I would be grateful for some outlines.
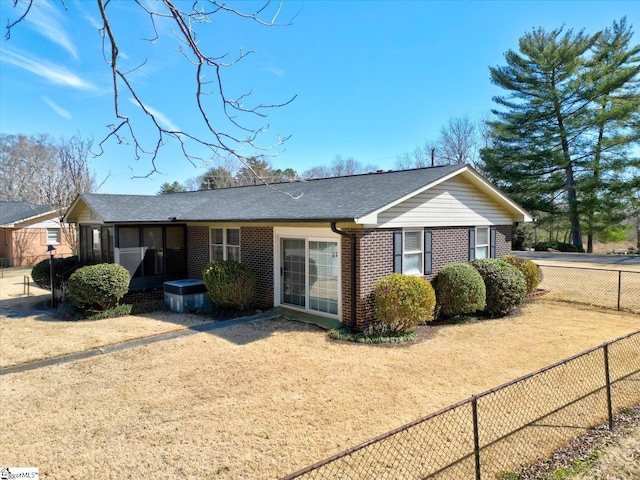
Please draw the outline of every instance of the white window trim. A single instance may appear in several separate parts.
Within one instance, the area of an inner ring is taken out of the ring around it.
[[[419,229],[411,228],[409,229],[403,229],[402,234],[402,272],[407,275],[422,276],[424,275],[424,229]],[[406,233],[418,233],[419,244],[420,248],[417,250],[405,250],[405,237]],[[405,255],[416,255],[419,254],[420,258],[418,268],[418,272],[407,272],[407,269],[405,261]]]
[[[491,226],[476,226],[475,239],[475,258],[479,258],[478,255],[478,248],[486,248],[486,258],[491,258],[491,244],[490,246],[491,238]],[[486,230],[487,234],[487,244],[480,244],[478,241],[479,237],[478,230]]]
[[[237,247],[239,252],[238,258],[240,262],[242,257],[241,240],[241,231],[240,227],[223,227],[213,226],[209,228],[209,261],[214,261],[212,257],[212,248],[214,245],[223,247],[223,260],[228,260],[227,239],[227,230],[238,230],[239,245],[230,245],[233,247]],[[213,244],[212,241],[213,237],[211,231],[215,229],[219,229],[222,230],[222,236],[223,244]]]
[[[61,230],[60,228],[50,227],[52,228],[47,228],[47,244],[58,245],[61,243],[62,238],[61,234]],[[50,232],[55,232],[53,231],[57,232],[55,233],[56,239],[51,241],[50,236]]]
[[[308,250],[310,241],[336,241],[338,246],[338,258],[342,259],[342,244],[340,235],[337,234],[328,229],[318,228],[294,227],[274,227],[273,231],[274,265],[274,275],[273,279],[274,283],[274,306],[281,306],[281,279],[280,275],[281,257],[280,241],[281,237],[290,238],[305,239],[305,256],[307,259],[309,254]],[[286,308],[306,312],[310,312],[315,315],[342,320],[342,268],[341,261],[338,261],[338,314],[332,314],[309,309],[309,292],[307,287],[306,298],[306,309],[286,304]],[[309,284],[309,269],[307,268],[305,274],[305,282],[308,287]]]

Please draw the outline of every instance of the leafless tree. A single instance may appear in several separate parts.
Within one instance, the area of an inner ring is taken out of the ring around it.
[[[437,149],[434,142],[426,141],[423,146],[418,146],[410,153],[405,153],[397,157],[395,164],[396,169],[401,169],[422,168],[437,164],[434,156]]]
[[[169,143],[176,143],[186,159],[195,165],[213,156],[234,156],[243,163],[258,151],[270,150],[286,141],[288,137],[278,137],[266,145],[261,143],[269,125],[255,126],[255,119],[263,123],[269,109],[288,105],[295,97],[276,103],[251,103],[251,90],[232,97],[225,91],[224,72],[253,53],[240,48],[239,53],[231,57],[226,53],[205,51],[198,32],[210,27],[214,20],[226,21],[238,19],[268,27],[283,25],[279,20],[282,3],[273,5],[268,1],[255,11],[245,12],[232,8],[222,1],[212,0],[194,0],[187,3],[165,0],[151,3],[141,0],[135,0],[135,5],[145,13],[151,33],[150,44],[155,43],[168,31],[173,34],[187,66],[183,71],[191,75],[194,91],[192,108],[197,112],[188,131],[167,124],[159,113],[149,105],[142,90],[136,83],[135,74],[144,68],[146,60],[141,60],[139,64],[130,66],[120,51],[131,51],[123,36],[118,36],[117,25],[113,25],[110,9],[116,2],[108,0],[94,0],[100,18],[103,55],[110,71],[115,121],[109,127],[109,131],[97,145],[97,155],[102,154],[107,142],[131,145],[136,160],[145,159],[151,163],[147,175],[132,175],[147,177],[159,171],[157,161],[162,147]],[[17,19],[8,22],[6,36],[9,40],[12,31],[38,6],[35,0],[14,1]],[[129,104],[127,97],[133,97],[132,103],[142,111],[147,122],[134,120],[135,112],[128,112]],[[155,133],[153,140],[147,143],[144,139],[145,124]],[[63,0],[59,1],[65,9],[70,8]],[[203,149],[210,152],[205,155],[200,153]]]
[[[343,158],[341,155],[337,155],[330,166],[325,165],[321,165],[310,168],[302,174],[302,178],[307,179],[324,178],[353,175],[376,171],[377,167],[372,164],[363,164],[352,157]]]
[[[440,151],[440,157],[444,163],[451,164],[459,164],[468,163],[473,165],[476,161],[479,142],[478,139],[478,129],[475,122],[466,116],[461,117],[450,118],[448,123],[441,128],[439,141]]]
[[[95,176],[90,172],[88,164],[91,141],[75,136],[68,140],[63,139],[57,144],[47,135],[26,136],[22,135],[0,135],[0,200],[19,202],[26,202],[53,207],[60,212],[59,221],[64,237],[75,252],[77,252],[77,238],[75,230],[62,222],[63,215],[79,193],[91,192],[97,189]]]
[[[435,140],[426,140],[422,146],[416,147],[413,152],[401,154],[397,158],[395,163],[396,167],[401,169],[420,168],[437,165],[460,164],[466,163],[476,166],[479,156],[480,136],[482,132],[481,121],[477,123],[466,116],[450,118],[447,124],[441,127],[439,137]]]

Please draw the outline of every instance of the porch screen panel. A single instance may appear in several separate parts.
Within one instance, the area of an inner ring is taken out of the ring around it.
[[[166,273],[171,274],[186,273],[186,259],[185,240],[184,227],[166,227],[166,249],[165,253],[166,261]]]
[[[329,241],[309,241],[309,309],[332,314],[338,314],[338,246],[337,242]]]
[[[120,265],[127,269],[132,277],[138,277],[142,276],[142,262],[140,232],[140,227],[119,227],[118,232],[119,260]]]
[[[282,239],[282,299],[282,303],[301,307],[306,307],[306,270],[305,239]]]
[[[143,268],[144,276],[159,275],[164,274],[164,258],[163,239],[162,235],[163,231],[163,227],[143,227],[143,252],[144,250]]]

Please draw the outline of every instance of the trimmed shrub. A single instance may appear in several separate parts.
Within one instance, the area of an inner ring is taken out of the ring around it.
[[[209,264],[203,272],[202,277],[207,290],[212,301],[218,308],[229,309],[241,311],[249,307],[253,294],[253,290],[255,282],[255,277],[253,273],[246,265],[231,261],[217,261]]]
[[[129,272],[123,267],[119,265],[103,263],[103,264],[92,265],[83,267],[74,272],[69,278],[68,287],[70,295],[77,300],[80,304],[91,305],[98,305],[102,311],[115,307],[120,299],[127,293],[130,281]]]
[[[53,259],[54,275],[54,283],[67,282],[71,274],[81,266],[77,256],[72,256],[70,257]],[[31,276],[35,284],[39,287],[45,289],[51,289],[50,280],[50,259],[47,259],[40,262],[33,267],[31,272]]]
[[[476,259],[470,263],[476,268],[482,277],[486,287],[486,306],[484,313],[492,317],[501,317],[507,315],[516,306],[523,302],[526,294],[526,283],[523,274],[515,267],[504,261],[495,259]]]
[[[437,277],[435,287],[436,297],[440,314],[447,316],[452,316],[468,314],[484,310],[486,303],[486,288],[481,275],[473,266],[467,263],[450,263],[441,269]]]
[[[374,290],[375,306],[375,317],[381,322],[392,332],[402,332],[407,331],[419,324],[433,319],[433,314],[435,306],[435,292],[430,283],[420,277],[398,274],[392,274],[376,282]]]
[[[527,293],[531,293],[537,290],[540,280],[540,273],[538,265],[532,261],[515,255],[505,255],[502,260],[516,267],[524,276],[526,284]]]
[[[561,252],[565,252],[584,253],[584,249],[567,243],[556,241],[549,242],[539,242],[534,245],[534,251],[547,251],[548,249],[552,249],[557,250]]]

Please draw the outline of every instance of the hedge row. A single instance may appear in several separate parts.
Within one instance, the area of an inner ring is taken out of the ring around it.
[[[489,317],[500,317],[509,314],[513,308],[523,302],[526,294],[536,290],[539,280],[539,271],[536,263],[514,256],[507,256],[504,260],[490,259],[476,259],[469,263],[451,263],[441,269],[436,279],[434,288],[424,278],[399,274],[393,274],[380,280],[376,283],[374,291],[376,319],[384,325],[388,331],[407,331],[419,324],[433,319],[435,307],[441,317],[452,317],[471,314],[478,312]]]

